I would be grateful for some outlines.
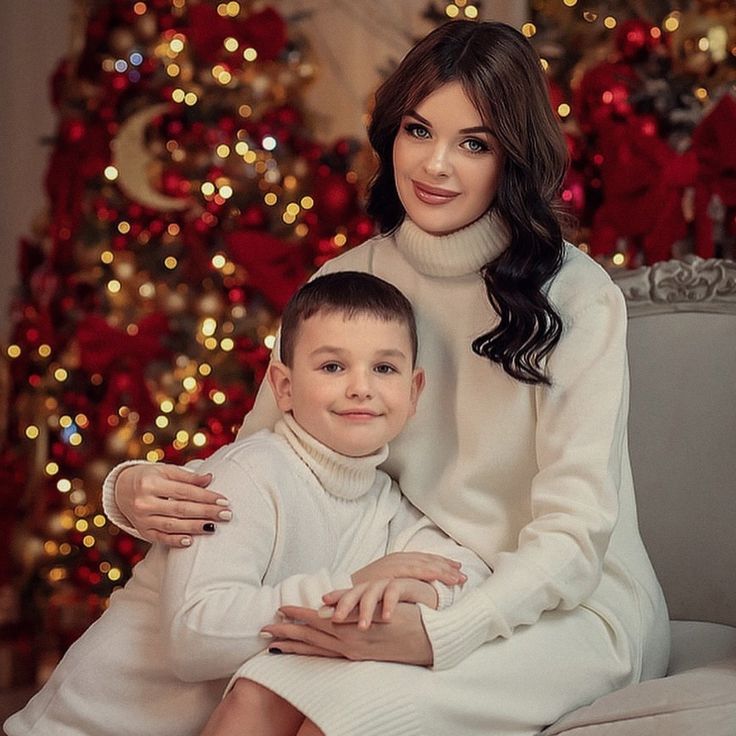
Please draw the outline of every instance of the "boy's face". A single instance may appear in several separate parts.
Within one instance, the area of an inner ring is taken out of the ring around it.
[[[276,362],[270,366],[268,375],[279,409],[284,412],[291,411],[299,425],[323,444],[342,454],[355,457],[370,455],[397,436],[415,411],[417,399],[424,385],[424,371],[412,368],[412,351],[408,328],[398,321],[384,321],[369,315],[358,315],[348,318],[339,312],[325,313],[319,312],[300,324],[295,341],[291,368]]]

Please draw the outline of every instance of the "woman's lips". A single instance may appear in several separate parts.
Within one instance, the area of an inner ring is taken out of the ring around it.
[[[425,203],[434,205],[445,204],[453,200],[459,193],[453,191],[431,186],[412,180],[415,194],[418,199]]]

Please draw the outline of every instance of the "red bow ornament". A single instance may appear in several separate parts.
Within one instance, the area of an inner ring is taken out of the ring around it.
[[[695,193],[695,222],[696,254],[704,258],[715,256],[714,228],[726,221],[729,214],[733,215],[736,204],[736,99],[730,94],[725,94],[700,123],[693,134],[692,147],[698,162],[698,169]]]
[[[683,197],[686,189],[694,184],[697,167],[695,156],[692,150],[680,155],[657,135],[656,124],[650,118],[632,116],[624,122],[610,123],[601,131],[602,174],[604,201],[595,214],[591,236],[591,251],[596,254],[607,254],[614,251],[619,237],[637,244],[642,248],[647,263],[670,259],[673,244],[687,235],[688,224],[683,209]]]

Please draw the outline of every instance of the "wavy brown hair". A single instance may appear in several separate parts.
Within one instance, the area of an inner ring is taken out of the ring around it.
[[[511,377],[530,384],[550,384],[543,361],[559,341],[562,330],[561,319],[547,298],[544,287],[561,267],[564,249],[558,194],[566,171],[568,157],[565,141],[549,100],[547,84],[537,54],[523,35],[506,24],[493,22],[451,21],[436,29],[412,48],[392,75],[378,89],[368,135],[378,158],[378,169],[369,188],[368,211],[385,234],[399,227],[405,215],[394,181],[393,146],[403,116],[443,84],[457,81],[505,150],[504,165],[498,191],[491,206],[509,226],[511,237],[509,248],[480,270],[490,303],[499,316],[498,325],[472,342],[473,351],[500,365]]]

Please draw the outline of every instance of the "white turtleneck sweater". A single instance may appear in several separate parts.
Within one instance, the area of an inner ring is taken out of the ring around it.
[[[530,386],[510,378],[499,366],[473,353],[470,343],[499,320],[488,301],[479,269],[506,249],[509,231],[493,214],[447,236],[430,236],[407,219],[393,235],[379,236],[325,264],[319,273],[352,270],[370,272],[396,285],[412,302],[417,318],[419,341],[418,363],[425,369],[428,381],[413,421],[391,445],[390,456],[382,467],[397,480],[405,496],[454,539],[478,553],[494,572],[489,579],[454,605],[440,612],[422,608],[423,621],[433,648],[435,669],[454,667],[485,642],[512,635],[515,628],[536,623],[544,611],[587,606],[611,624],[636,663],[634,677],[658,675],[666,648],[667,613],[662,595],[639,535],[627,445],[628,375],[626,356],[626,312],[623,296],[604,270],[578,249],[568,245],[561,270],[548,285],[548,296],[562,318],[565,331],[546,364],[552,386]],[[277,414],[270,389],[264,384],[241,432],[242,436],[272,424]]]
[[[448,587],[435,583],[441,608],[488,576],[488,569],[473,552],[459,547],[402,497],[395,483],[376,467],[389,455],[386,447],[369,457],[353,458],[340,455],[315,440],[286,414],[272,431],[262,431],[218,450],[200,466],[202,471],[213,473],[215,486],[229,497],[234,519],[219,528],[216,539],[197,537],[190,548],[170,549],[156,544],[136,567],[129,584],[112,596],[109,608],[70,649],[40,693],[4,724],[8,736],[119,736],[149,733],[159,736],[197,734],[217,704],[231,675],[248,659],[266,647],[268,641],[258,635],[262,626],[276,621],[276,610],[284,604],[319,608],[323,593],[352,586],[350,574],[387,553],[409,549],[435,552],[461,561],[469,579],[464,586]]]

